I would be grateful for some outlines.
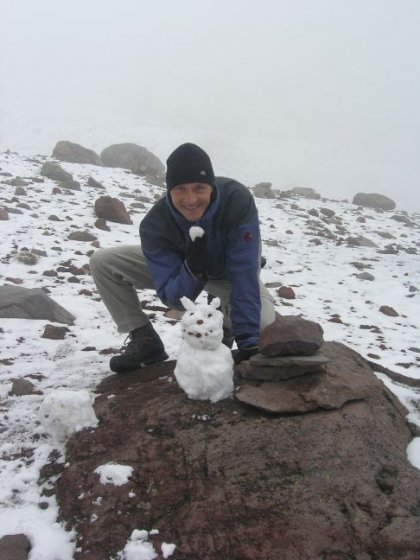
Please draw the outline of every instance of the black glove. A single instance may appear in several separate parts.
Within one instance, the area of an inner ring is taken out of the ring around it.
[[[243,361],[247,360],[252,356],[258,353],[260,349],[256,346],[250,346],[252,347],[248,347],[237,349],[232,351],[232,355],[234,362],[236,365]]]
[[[201,274],[206,275],[208,267],[207,235],[205,234],[200,237],[197,236],[194,241],[191,241],[187,249],[186,256],[186,262],[188,266],[192,273],[196,275]]]

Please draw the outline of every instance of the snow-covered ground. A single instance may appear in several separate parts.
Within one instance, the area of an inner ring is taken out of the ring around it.
[[[74,537],[57,522],[57,504],[38,481],[41,469],[55,448],[62,452],[64,447],[46,434],[39,418],[39,408],[45,397],[56,389],[86,390],[91,393],[102,379],[110,374],[107,357],[101,350],[120,346],[123,341],[99,299],[90,276],[71,274],[69,264],[81,268],[87,264],[93,247],[87,242],[68,240],[69,233],[79,230],[93,232],[102,247],[137,243],[139,223],[156,198],[164,194],[164,189],[146,184],[143,179],[123,170],[64,163],[63,167],[81,183],[81,191],[62,190],[62,194],[51,194],[55,183],[47,178],[43,183],[31,182],[25,187],[26,195],[16,196],[14,186],[1,183],[0,206],[21,211],[9,214],[9,220],[0,221],[0,284],[18,282],[26,288],[45,287],[52,298],[77,318],[63,341],[42,338],[47,320],[0,319],[0,536],[13,533],[26,533],[33,542],[29,560],[71,560],[74,552]],[[401,374],[420,379],[420,214],[407,214],[415,226],[393,219],[394,214],[405,217],[401,212],[379,212],[332,200],[286,199],[257,199],[266,265],[262,272],[263,281],[269,285],[279,313],[301,315],[322,324],[325,339],[341,341],[367,357]],[[94,201],[105,193],[122,200],[132,213],[133,225],[122,225],[109,222],[110,232],[95,228]],[[148,310],[171,358],[175,360],[181,340],[180,326],[165,318],[161,303],[151,290],[139,296],[150,304]],[[1,153],[0,164],[1,181],[18,176],[23,178],[38,177],[44,157]],[[420,426],[420,396],[418,391],[395,384],[384,375],[379,376],[409,409],[409,420]],[[153,547],[144,533],[135,533],[121,556],[128,560],[154,558]],[[40,393],[27,396],[10,396],[12,381],[17,378],[28,378]],[[36,263],[29,265],[18,261],[17,256],[24,248],[41,252]],[[417,437],[408,448],[409,459],[420,469],[420,445]],[[378,247],[351,247],[346,241],[348,237],[370,238]],[[279,284],[293,287],[297,298],[284,300],[276,292]],[[105,191],[86,185],[90,176],[105,185]],[[384,305],[392,307],[399,315],[392,318],[379,310]],[[174,548],[171,543],[162,553],[169,557]],[[320,210],[326,208],[335,213],[330,219]],[[363,271],[371,274],[373,279],[358,278]],[[381,252],[390,244],[397,250]],[[138,207],[138,197],[142,197],[144,208]],[[51,270],[58,271],[56,276],[44,275]]]

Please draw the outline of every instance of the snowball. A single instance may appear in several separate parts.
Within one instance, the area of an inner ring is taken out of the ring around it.
[[[98,420],[93,409],[90,394],[84,390],[78,390],[61,389],[53,391],[46,396],[39,410],[39,419],[44,429],[52,438],[61,443],[65,442],[73,433],[85,428],[97,426]]]
[[[233,390],[233,362],[231,351],[222,343],[223,333],[223,315],[217,308],[220,303],[218,299],[213,300],[209,305],[204,303],[195,304],[183,296],[181,300],[186,310],[181,320],[183,340],[178,355],[177,362],[174,372],[175,377],[179,385],[191,399],[217,401],[229,397]]]
[[[131,466],[112,463],[108,463],[97,467],[94,472],[100,475],[100,480],[101,484],[112,484],[116,486],[120,486],[127,483],[129,481],[129,477],[132,476],[133,470]]]
[[[415,437],[410,443],[407,447],[407,456],[408,460],[412,465],[418,469],[420,469],[420,437]]]
[[[205,233],[203,229],[199,226],[192,226],[189,230],[189,234],[192,241],[194,242],[196,238],[200,237],[201,238],[204,234]]]
[[[176,546],[175,544],[163,543],[162,543],[161,547],[163,558],[165,559],[172,555],[174,553]]]
[[[154,548],[152,543],[148,542],[149,533],[145,530],[139,530],[135,529],[132,533],[130,538],[119,557],[122,560],[154,560],[158,556]]]

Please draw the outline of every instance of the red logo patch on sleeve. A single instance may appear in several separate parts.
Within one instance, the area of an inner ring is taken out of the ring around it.
[[[246,231],[243,235],[243,240],[248,243],[249,242],[253,239],[253,235],[250,231]]]

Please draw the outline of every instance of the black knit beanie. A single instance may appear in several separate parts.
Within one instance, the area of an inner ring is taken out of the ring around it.
[[[211,162],[209,157],[205,151],[195,144],[189,143],[185,143],[174,150],[167,160],[167,168],[166,179],[167,189],[170,190],[177,185],[196,182],[209,184],[213,186],[215,179]]]

